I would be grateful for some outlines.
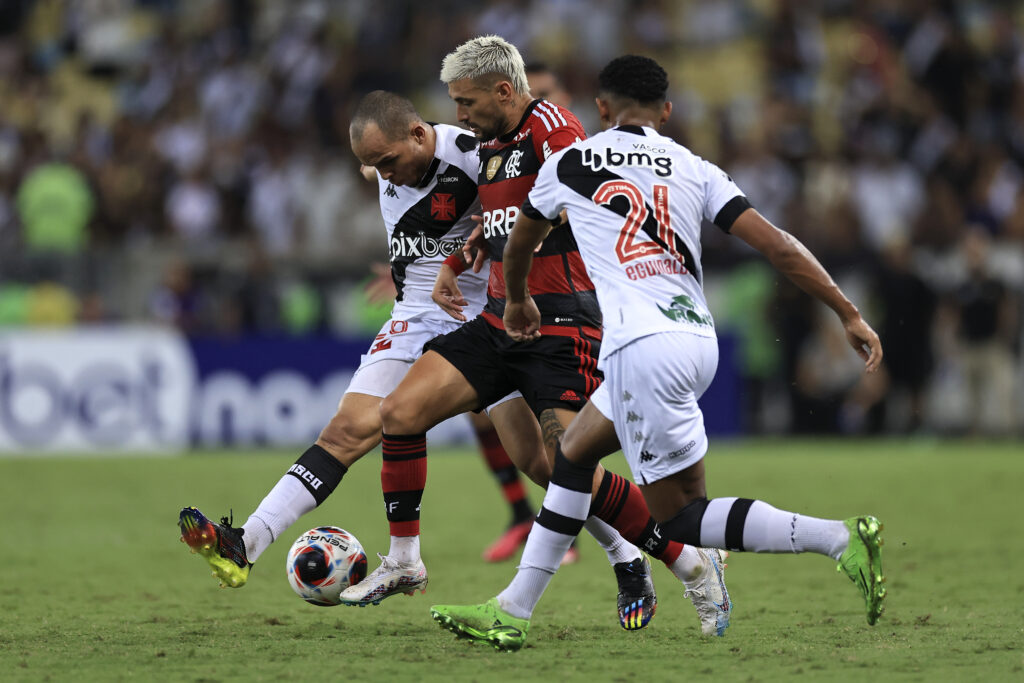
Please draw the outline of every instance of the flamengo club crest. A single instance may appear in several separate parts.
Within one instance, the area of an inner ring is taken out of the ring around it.
[[[430,211],[433,218],[440,221],[451,220],[455,219],[455,204],[453,195],[449,193],[436,193],[431,196],[431,206]]]
[[[486,168],[486,176],[487,180],[492,180],[500,167],[502,162],[500,155],[494,155],[488,162]]]

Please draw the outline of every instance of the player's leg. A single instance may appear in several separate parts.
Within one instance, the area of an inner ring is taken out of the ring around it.
[[[601,456],[619,448],[614,429],[607,429],[606,421],[593,419],[601,415],[588,403],[569,428],[580,427],[580,446],[590,446],[592,450],[580,453],[580,458],[587,456],[590,460],[584,465],[567,462],[557,443],[555,461],[543,504],[528,539],[516,574],[509,586],[496,597],[481,605],[435,605],[431,610],[432,617],[446,628],[464,637],[490,643],[502,650],[518,650],[525,642],[532,612],[558,567],[560,559],[571,542],[581,531],[588,516],[592,495],[594,471]]]
[[[511,510],[511,520],[505,531],[490,545],[483,551],[483,559],[488,562],[499,562],[511,558],[524,542],[532,524],[534,513],[528,499],[526,488],[517,468],[508,455],[491,421],[486,414],[470,412],[468,414],[487,466],[499,484],[504,498]]]
[[[419,522],[421,501],[426,479],[426,431],[445,419],[478,407],[479,399],[475,389],[456,368],[437,352],[428,350],[412,367],[397,388],[381,402],[380,413],[383,427],[382,438],[383,456],[381,480],[391,539],[388,555],[380,555],[381,565],[360,582],[345,589],[340,596],[341,604],[363,606],[380,603],[385,598],[401,593],[411,595],[417,590],[425,591],[427,583],[427,573],[420,556]]]
[[[204,556],[223,586],[240,587],[246,584],[250,569],[267,547],[301,516],[321,504],[338,485],[350,465],[379,442],[380,427],[377,406],[381,398],[360,394],[346,393],[336,413],[315,444],[305,451],[268,493],[241,528],[233,528],[229,519],[222,519],[220,525],[210,521],[195,507],[184,508],[178,517],[183,541]],[[339,439],[343,429],[346,436]]]
[[[380,442],[379,395],[371,395],[394,387],[409,368],[409,363],[398,360],[382,360],[361,367],[354,377],[336,412],[317,440],[291,465],[240,528],[234,528],[226,517],[217,524],[208,519],[195,507],[184,508],[178,515],[182,541],[204,557],[223,586],[237,587],[245,585],[251,567],[271,543],[300,517],[321,504],[339,485],[349,466]]]
[[[448,327],[431,321],[410,322],[396,319],[386,322],[356,372],[334,415],[316,442],[292,464],[240,529],[235,529],[225,517],[220,524],[214,524],[194,507],[182,509],[178,517],[183,541],[206,558],[223,585],[239,587],[246,583],[251,565],[275,539],[302,515],[316,507],[338,486],[348,467],[377,444],[380,438],[379,401],[397,386],[415,359],[419,357],[424,343]]]
[[[816,552],[840,561],[840,567],[861,589],[865,597],[868,621],[873,624],[881,612],[884,593],[878,533],[881,527],[873,516],[840,521],[815,518],[775,508],[763,501],[746,498],[706,498],[703,459],[707,449],[707,440],[697,400],[710,383],[717,360],[717,340],[682,333],[653,335],[639,340],[622,350],[609,372],[623,392],[629,392],[630,398],[613,407],[616,425],[621,434],[631,412],[638,417],[628,429],[641,433],[641,440],[623,439],[625,456],[664,535],[688,545],[742,551],[781,553]],[[650,364],[649,358],[659,358],[658,364]]]
[[[874,516],[863,516],[840,520],[822,519],[776,508],[761,500],[734,497],[707,499],[703,493],[703,464],[699,463],[684,471],[642,487],[643,492],[656,516],[661,518],[660,528],[663,534],[683,543],[761,553],[798,553],[811,552],[824,555],[838,561],[838,567],[858,586],[865,600],[866,616],[869,624],[874,624],[884,609],[883,602],[886,595],[881,563],[882,526]]]

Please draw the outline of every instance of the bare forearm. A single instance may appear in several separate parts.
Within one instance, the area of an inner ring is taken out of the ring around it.
[[[735,220],[731,232],[761,253],[781,272],[803,290],[832,308],[843,321],[854,319],[859,315],[857,309],[843,294],[832,278],[808,249],[795,237],[773,225],[753,209],[748,209]]]
[[[773,265],[804,291],[830,307],[843,321],[851,319],[859,315],[858,309],[843,293],[833,279],[816,258],[798,239],[783,231],[779,231],[781,235],[779,248],[767,255]]]

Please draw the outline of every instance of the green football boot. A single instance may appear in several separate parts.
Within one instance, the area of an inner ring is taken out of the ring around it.
[[[211,567],[213,576],[219,580],[222,587],[238,588],[244,586],[247,581],[252,565],[247,558],[242,529],[231,527],[232,518],[224,517],[218,525],[207,518],[195,506],[181,509],[178,524],[181,534],[181,541],[187,544],[193,553],[198,553],[203,556]]]
[[[874,516],[853,517],[844,521],[850,535],[848,546],[839,559],[837,570],[845,573],[860,589],[865,599],[867,621],[869,625],[874,625],[884,610],[883,601],[887,593],[884,585],[885,579],[882,572],[881,553],[882,540],[879,534],[884,527]]]
[[[442,626],[459,636],[473,641],[491,643],[498,651],[518,651],[525,643],[530,620],[513,617],[501,609],[495,597],[483,604],[462,606],[450,605],[436,605],[431,608],[431,616]]]

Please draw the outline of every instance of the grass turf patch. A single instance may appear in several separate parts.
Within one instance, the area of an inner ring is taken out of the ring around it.
[[[181,506],[194,504],[213,518],[233,507],[239,525],[298,454],[199,453],[175,458],[0,458],[0,512],[6,528],[0,539],[0,670],[3,680],[269,680],[310,677],[399,680],[683,680],[712,674],[717,681],[838,680],[846,681],[1021,680],[1024,676],[1024,585],[1019,517],[1010,506],[1024,481],[1024,462],[1018,445],[963,442],[769,440],[716,445],[708,458],[708,496],[754,496],[785,509],[829,518],[874,513],[886,524],[884,556],[889,592],[886,611],[876,628],[866,626],[860,594],[826,557],[732,554],[726,576],[736,608],[725,638],[703,639],[694,610],[667,569],[654,567],[660,608],[648,629],[626,633],[616,623],[614,577],[601,551],[589,537],[581,540],[582,561],[559,571],[534,615],[527,647],[511,655],[457,640],[430,620],[430,604],[482,602],[502,589],[513,576],[514,563],[487,565],[479,553],[508,523],[507,509],[481,458],[469,449],[431,453],[423,509],[423,555],[431,578],[427,595],[392,597],[375,608],[313,608],[290,592],[283,563],[290,542],[307,528],[323,524],[340,525],[358,536],[376,567],[374,553],[387,551],[388,536],[379,484],[379,453],[372,453],[352,469],[330,500],[295,524],[257,563],[245,589],[220,590],[203,560],[177,541],[176,515]],[[627,473],[620,456],[607,460],[610,468]],[[534,487],[530,499],[539,506],[542,494]]]

